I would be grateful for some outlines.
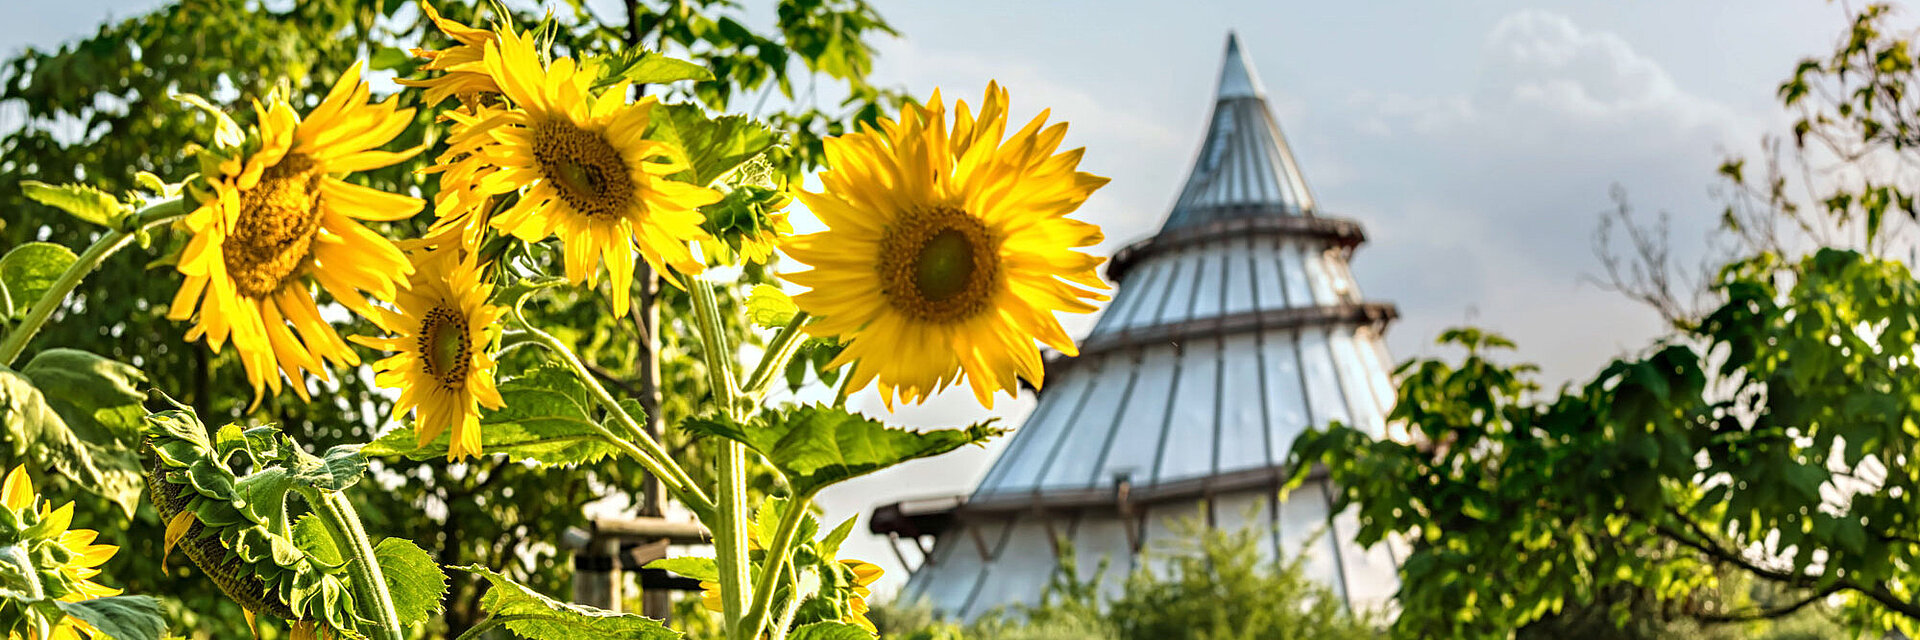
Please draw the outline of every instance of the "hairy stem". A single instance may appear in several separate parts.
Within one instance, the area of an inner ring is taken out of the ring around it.
[[[362,614],[374,622],[378,632],[374,637],[379,640],[404,640],[405,636],[383,574],[375,555],[374,549],[353,507],[344,494],[336,491],[315,490],[301,491],[327,528],[346,557],[348,569],[361,602]]]
[[[745,478],[746,452],[742,443],[723,439],[717,467],[719,479],[717,521],[709,525],[713,533],[721,588],[722,611],[728,636],[734,640],[753,640],[757,633],[744,627],[742,618],[749,604],[747,591],[750,569],[747,551],[746,492]],[[702,353],[706,361],[712,393],[721,410],[729,419],[738,420],[743,418],[734,380],[733,352],[721,327],[713,285],[697,277],[682,277],[681,281],[690,295],[703,344]]]
[[[765,561],[762,571],[754,587],[752,603],[743,622],[751,637],[758,637],[766,624],[776,586],[791,560],[792,547],[800,524],[809,512],[811,494],[794,496],[790,501],[779,523],[773,541],[767,541]],[[784,635],[777,630],[775,635]],[[799,599],[797,592],[793,598]]]
[[[10,366],[24,350],[30,340],[76,287],[107,258],[114,254],[139,234],[154,227],[174,221],[186,213],[183,201],[176,197],[150,205],[127,217],[120,226],[105,233],[84,252],[76,260],[31,307],[23,321],[0,341],[0,366]]]
[[[768,346],[760,362],[749,376],[741,392],[747,395],[757,394],[781,371],[785,369],[787,363],[804,341],[804,333],[801,328],[810,317],[805,311],[796,313],[792,319],[778,332]]]
[[[713,501],[698,486],[687,472],[676,463],[671,455],[638,424],[599,382],[566,344],[550,334],[533,326],[515,309],[514,314],[525,335],[548,350],[574,373],[590,393],[627,433],[625,438],[613,433],[603,425],[594,425],[601,435],[662,480],[662,484],[704,521],[710,517],[714,508]]]

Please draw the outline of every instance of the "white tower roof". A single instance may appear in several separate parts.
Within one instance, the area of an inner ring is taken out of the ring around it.
[[[1109,588],[1139,561],[1138,551],[1172,534],[1169,517],[1196,517],[1215,527],[1263,526],[1273,531],[1271,550],[1306,556],[1308,569],[1357,607],[1383,603],[1395,588],[1394,559],[1385,547],[1364,551],[1353,545],[1354,516],[1329,514],[1332,487],[1317,477],[1282,502],[1277,495],[1287,449],[1303,430],[1336,420],[1381,431],[1393,397],[1381,332],[1396,313],[1391,305],[1365,302],[1347,269],[1347,258],[1364,237],[1357,223],[1320,215],[1237,38],[1229,36],[1210,125],[1185,185],[1158,234],[1120,250],[1107,270],[1118,291],[1075,358],[1051,360],[1037,406],[969,498],[938,503],[898,503],[875,511],[873,531],[936,543],[902,595],[929,599],[939,610],[969,618],[1001,604],[1036,601],[1056,566],[1056,540],[1072,540],[1086,576],[1101,556],[1113,561]]]

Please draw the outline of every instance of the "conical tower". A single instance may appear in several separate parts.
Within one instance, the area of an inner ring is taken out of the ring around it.
[[[970,497],[901,502],[878,508],[871,529],[892,536],[904,563],[919,559],[902,597],[929,600],[939,611],[968,620],[999,605],[1036,602],[1057,566],[1061,541],[1071,541],[1082,577],[1092,575],[1104,557],[1109,564],[1102,586],[1112,591],[1158,541],[1174,536],[1182,517],[1218,528],[1269,527],[1267,550],[1303,558],[1307,571],[1356,608],[1379,607],[1396,589],[1394,553],[1383,545],[1367,552],[1351,542],[1358,525],[1352,513],[1330,515],[1327,480],[1316,475],[1281,501],[1278,496],[1287,449],[1304,429],[1336,420],[1382,432],[1393,394],[1381,332],[1396,313],[1392,305],[1364,302],[1346,266],[1363,234],[1357,223],[1321,214],[1237,38],[1229,35],[1210,125],[1185,185],[1158,234],[1118,251],[1107,270],[1118,291],[1093,331],[1081,342],[1079,357],[1051,360],[1038,405]]]

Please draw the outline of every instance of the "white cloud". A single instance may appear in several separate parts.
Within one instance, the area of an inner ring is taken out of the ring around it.
[[[1612,184],[1623,185],[1637,203],[1674,212],[1674,248],[1681,257],[1697,253],[1717,214],[1706,194],[1720,150],[1756,142],[1768,118],[1739,112],[1711,98],[1683,90],[1663,67],[1614,33],[1584,29],[1566,16],[1530,9],[1502,17],[1488,31],[1477,68],[1455,84],[1460,91],[1437,95],[1359,92],[1348,98],[1341,131],[1343,164],[1369,167],[1371,174],[1325,190],[1320,199],[1364,222],[1376,242],[1356,258],[1355,271],[1369,293],[1399,303],[1405,317],[1392,335],[1397,356],[1428,354],[1430,337],[1443,326],[1471,322],[1507,332],[1519,341],[1526,357],[1542,361],[1551,380],[1590,375],[1602,361],[1642,343],[1663,328],[1627,299],[1582,281],[1601,270],[1589,247],[1591,235]]]

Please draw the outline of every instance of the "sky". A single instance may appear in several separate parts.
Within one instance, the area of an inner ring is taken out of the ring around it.
[[[1504,333],[1520,344],[1520,357],[1539,363],[1548,384],[1587,379],[1610,359],[1642,350],[1664,330],[1655,313],[1591,282],[1604,273],[1592,249],[1593,232],[1616,184],[1642,214],[1670,213],[1675,253],[1699,255],[1721,209],[1711,194],[1716,166],[1729,154],[1754,155],[1763,134],[1785,133],[1790,120],[1773,95],[1800,58],[1829,51],[1846,24],[1845,6],[1817,0],[1651,0],[1306,2],[1093,0],[943,2],[873,0],[902,37],[881,41],[872,80],[926,97],[934,90],[976,101],[990,79],[1008,86],[1018,121],[1049,107],[1053,118],[1071,123],[1065,147],[1086,147],[1082,169],[1113,179],[1078,215],[1107,229],[1102,254],[1151,234],[1163,220],[1200,145],[1228,30],[1237,31],[1322,210],[1363,224],[1370,240],[1353,256],[1352,269],[1368,299],[1397,303],[1402,318],[1386,333],[1394,358],[1445,355],[1430,346],[1440,329],[1470,323]],[[965,494],[1000,450],[997,443],[891,469],[830,490],[819,499],[831,524],[901,498]],[[0,24],[0,54],[90,34],[104,18],[126,17],[160,4],[151,0],[65,0],[25,3]],[[1002,401],[986,412],[963,389],[889,416],[893,422],[924,427],[960,425],[993,416],[1016,426],[1033,405],[1031,397]],[[845,551],[889,568],[877,590],[895,591],[906,579],[884,539],[865,535],[864,522]],[[1070,332],[1083,336],[1097,316],[1064,318]],[[872,393],[853,401],[863,411],[885,413]]]

